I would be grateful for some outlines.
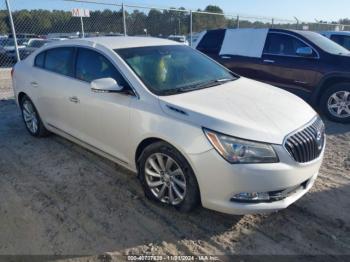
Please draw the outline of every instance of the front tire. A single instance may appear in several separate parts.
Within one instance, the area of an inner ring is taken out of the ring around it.
[[[197,207],[200,201],[199,189],[197,181],[191,167],[181,153],[169,144],[164,142],[157,142],[145,148],[138,161],[140,178],[144,191],[146,197],[157,202],[162,203],[166,205],[173,206],[181,212],[188,212]]]
[[[324,114],[331,120],[342,123],[350,123],[350,83],[340,83],[332,86],[327,89],[322,96],[320,102],[320,107]]]
[[[49,132],[45,127],[43,124],[41,119],[33,103],[28,96],[27,97],[26,95],[21,98],[20,105],[23,120],[25,124],[27,130],[32,136],[37,137],[42,137],[46,136],[50,133]]]

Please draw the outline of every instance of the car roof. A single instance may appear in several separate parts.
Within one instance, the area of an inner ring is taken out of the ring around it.
[[[70,39],[62,41],[58,41],[50,44],[50,46],[71,45],[69,44],[75,45],[79,44],[92,45],[100,44],[110,49],[133,48],[131,47],[159,46],[164,45],[182,45],[182,44],[174,41],[163,39],[152,37],[144,37],[122,36],[111,36],[107,37],[93,37],[74,39]]]
[[[297,35],[297,36],[301,36],[310,40],[310,37],[315,36],[317,36],[321,34],[318,32],[308,30],[304,30],[286,29],[270,29],[271,32],[293,33]]]
[[[288,29],[271,28],[265,27],[267,28],[256,28],[253,27],[249,28],[224,28],[212,29],[204,31],[205,32],[215,31],[219,31],[226,30],[224,31],[242,32],[250,32],[254,33],[259,32],[267,32],[265,31],[272,32],[283,32],[287,33],[290,32],[298,34],[302,34],[304,32],[311,32],[309,31],[302,30]]]
[[[312,31],[306,30],[287,29],[273,28],[267,28],[269,27],[263,28],[257,28],[251,27],[253,28],[227,28],[211,29],[203,32],[215,31],[219,31],[223,30],[230,31],[240,31],[245,32],[243,31],[250,32],[256,32],[269,30],[267,31],[271,32],[286,32],[286,33],[290,32],[298,34],[303,34],[303,32],[310,32],[317,33]]]

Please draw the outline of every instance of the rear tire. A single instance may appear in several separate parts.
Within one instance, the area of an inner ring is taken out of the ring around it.
[[[350,82],[348,83],[342,83],[336,84],[328,88],[321,97],[320,102],[320,108],[325,115],[331,120],[342,123],[350,123]]]
[[[27,130],[32,136],[37,137],[44,137],[50,134],[50,133],[45,127],[43,124],[38,112],[30,98],[25,95],[21,98],[20,102],[20,106],[22,114],[22,117]]]
[[[139,171],[139,175],[144,191],[146,197],[164,205],[173,206],[181,212],[189,212],[198,206],[200,202],[200,197],[198,184],[196,178],[192,169],[182,154],[168,143],[162,142],[157,142],[146,147],[143,151],[138,161]]]

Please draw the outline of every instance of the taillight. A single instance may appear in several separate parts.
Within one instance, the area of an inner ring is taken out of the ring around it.
[[[14,71],[14,67],[12,67],[11,72],[11,78],[13,78]]]

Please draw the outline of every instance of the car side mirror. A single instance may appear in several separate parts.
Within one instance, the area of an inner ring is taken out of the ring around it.
[[[309,57],[313,55],[313,49],[310,47],[299,47],[298,49],[297,47],[296,54],[299,56],[305,57]]]
[[[123,87],[119,85],[115,79],[108,77],[110,78],[103,78],[97,79],[92,81],[90,85],[91,85],[91,89],[93,92],[112,93],[121,92],[123,89]]]

